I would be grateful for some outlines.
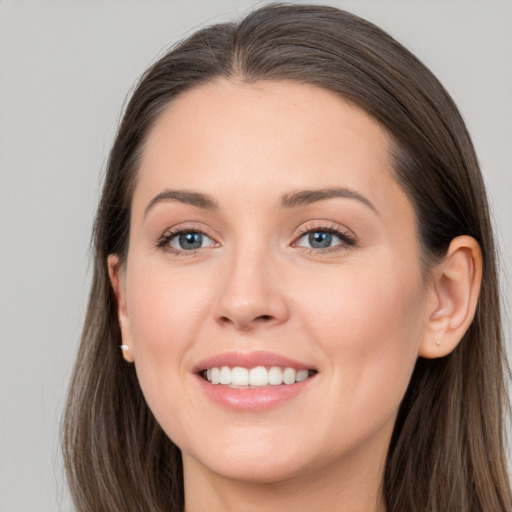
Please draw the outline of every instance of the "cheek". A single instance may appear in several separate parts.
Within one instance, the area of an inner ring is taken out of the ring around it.
[[[311,338],[316,339],[329,360],[336,388],[343,390],[340,399],[345,405],[340,408],[355,418],[367,418],[369,414],[382,418],[395,413],[406,389],[416,361],[423,328],[424,302],[424,286],[419,272],[408,275],[395,265],[389,267],[387,272],[374,272],[369,264],[364,270],[350,269],[329,281],[328,289],[321,290],[313,284],[304,295],[313,306],[309,313],[304,312],[302,316],[308,320],[307,329]],[[382,269],[385,265],[374,267]]]
[[[160,264],[153,264],[146,259],[137,261],[134,256],[129,267],[127,278],[127,302],[130,328],[135,358],[135,366],[139,383],[149,407],[168,435],[179,439],[186,438],[185,425],[189,425],[193,418],[194,405],[187,394],[180,392],[188,378],[187,358],[202,327],[200,319],[204,316],[204,308],[212,301],[208,296],[209,286],[199,286],[184,273],[174,273]]]
[[[395,343],[413,344],[421,328],[424,299],[424,287],[419,272],[404,273],[395,265],[380,264],[375,270],[369,265],[359,268],[347,268],[327,274],[323,279],[315,275],[309,284],[302,278],[302,287],[300,295],[302,315],[314,322],[314,329],[323,337],[331,339],[330,343],[334,345],[343,344],[345,348],[360,349],[378,339],[380,344]]]
[[[173,391],[187,374],[187,357],[202,328],[201,318],[205,317],[205,310],[211,302],[209,295],[211,288],[206,282],[204,286],[197,286],[197,281],[185,272],[173,272],[160,262],[155,263],[134,257],[128,266],[127,285],[127,302],[130,330],[134,351],[136,370],[141,387],[151,408],[155,413],[180,399]]]
[[[190,275],[185,272],[173,272],[160,262],[152,264],[140,264],[135,260],[129,270],[127,281],[127,304],[131,330],[136,350],[137,357],[147,351],[152,353],[155,358],[166,353],[179,355],[181,348],[186,345],[200,327],[200,320],[204,309],[211,301],[209,295],[211,288],[207,283],[198,287],[198,282],[204,282],[203,277]]]

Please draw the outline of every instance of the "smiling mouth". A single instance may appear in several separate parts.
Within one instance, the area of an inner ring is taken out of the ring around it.
[[[214,385],[220,385],[232,388],[245,389],[279,386],[289,386],[306,380],[316,374],[316,370],[301,369],[297,370],[291,367],[287,367],[271,366],[272,367],[258,366],[250,368],[237,366],[233,367],[225,366],[220,367],[212,367],[202,371],[200,374],[203,379]]]

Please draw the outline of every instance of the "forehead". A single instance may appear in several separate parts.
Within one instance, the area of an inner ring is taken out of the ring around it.
[[[385,130],[369,115],[332,92],[315,86],[291,82],[260,82],[252,84],[234,81],[220,80],[191,89],[179,96],[162,114],[151,131],[144,149],[134,199],[148,201],[163,188],[186,188],[217,194],[234,194],[249,201],[257,195],[269,198],[296,189],[342,186],[362,191],[375,203],[397,202],[402,203],[407,200],[393,178],[389,152],[390,138]]]

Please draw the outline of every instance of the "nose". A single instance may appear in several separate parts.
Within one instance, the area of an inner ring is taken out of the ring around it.
[[[289,315],[284,283],[279,277],[279,273],[274,261],[269,255],[257,250],[248,250],[233,257],[222,276],[221,292],[216,309],[216,318],[218,322],[226,326],[230,325],[239,330],[244,331],[279,325],[286,321]]]

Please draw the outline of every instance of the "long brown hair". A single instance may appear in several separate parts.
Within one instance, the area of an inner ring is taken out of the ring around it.
[[[82,341],[73,375],[63,425],[63,447],[68,479],[77,510],[84,512],[118,511],[175,512],[183,509],[183,478],[180,452],[156,422],[141,393],[133,366],[124,362],[118,347],[121,343],[115,300],[108,277],[107,256],[116,253],[123,261],[128,247],[131,196],[142,149],[155,120],[174,98],[186,90],[219,77],[232,77],[249,82],[268,80],[292,80],[329,89],[369,113],[382,124],[393,140],[391,151],[396,178],[414,205],[425,270],[443,256],[452,238],[466,233],[479,241],[483,254],[483,282],[475,319],[456,350],[442,359],[419,359],[400,409],[388,454],[383,483],[388,512],[420,511],[439,512],[510,511],[512,506],[504,449],[506,395],[504,376],[507,368],[503,351],[495,251],[485,189],[472,143],[456,106],[440,83],[420,61],[381,29],[353,15],[331,7],[277,4],[257,9],[240,22],[217,25],[202,29],[170,50],[143,75],[128,104],[111,152],[94,230],[94,274]]]

